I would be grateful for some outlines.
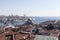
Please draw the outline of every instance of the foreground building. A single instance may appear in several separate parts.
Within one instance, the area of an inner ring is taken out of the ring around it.
[[[45,36],[37,35],[36,36],[34,40],[59,40],[58,37],[49,36]]]

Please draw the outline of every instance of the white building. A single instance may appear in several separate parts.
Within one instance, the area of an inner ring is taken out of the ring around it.
[[[49,36],[45,36],[37,35],[36,36],[34,40],[58,40],[58,37]]]
[[[14,28],[16,28],[12,25],[9,25],[4,28],[11,28],[9,27]]]

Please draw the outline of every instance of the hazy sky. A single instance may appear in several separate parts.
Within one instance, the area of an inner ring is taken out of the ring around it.
[[[26,14],[28,16],[60,16],[60,0],[0,0],[0,15],[13,15],[11,14],[16,15],[21,15]]]

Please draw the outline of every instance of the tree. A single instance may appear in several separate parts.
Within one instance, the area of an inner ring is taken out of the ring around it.
[[[47,30],[51,30],[55,28],[54,27],[51,23],[47,25]]]
[[[34,35],[38,34],[39,33],[39,29],[38,28],[34,28],[32,31]]]

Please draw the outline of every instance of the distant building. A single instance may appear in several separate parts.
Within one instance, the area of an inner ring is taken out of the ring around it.
[[[33,23],[31,19],[29,19],[23,24],[26,25],[33,24]]]

